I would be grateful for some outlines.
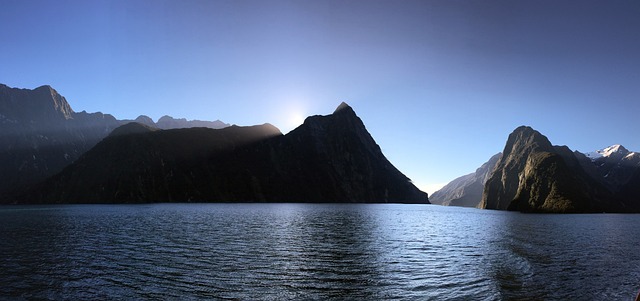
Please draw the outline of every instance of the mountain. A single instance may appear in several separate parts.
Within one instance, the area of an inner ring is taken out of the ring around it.
[[[92,147],[120,124],[112,115],[97,113],[75,112],[63,96],[50,86],[42,86],[32,90],[11,88],[5,85],[0,84],[0,194],[8,193],[15,188],[33,184],[60,171]]]
[[[185,118],[174,118],[170,116],[166,115],[162,117],[155,122],[149,117],[145,115],[140,115],[134,120],[122,120],[121,123],[123,124],[127,123],[134,122],[142,124],[160,129],[177,129],[184,128],[203,127],[215,129],[220,129],[231,125],[218,120],[212,121],[192,120],[188,120]]]
[[[233,126],[221,129],[196,128],[152,131],[140,125],[129,125],[132,130],[117,131],[125,134],[112,135],[102,141],[65,170],[19,198],[33,202],[56,203],[181,202],[373,202],[428,203],[427,195],[419,190],[385,158],[380,149],[350,106],[343,102],[332,115],[308,117],[302,125],[285,135],[270,124],[250,127]]]
[[[482,200],[479,207],[489,209],[514,210],[528,212],[602,212],[606,211],[617,212],[625,210],[623,203],[615,197],[613,193],[584,170],[578,158],[565,146],[552,146],[546,137],[529,127],[522,126],[510,134],[501,157],[485,185]]]
[[[32,90],[12,88],[0,83],[0,195],[34,184],[61,171],[104,138],[116,128],[129,121],[118,120],[109,114],[80,112],[75,112],[65,98],[50,86],[46,85]],[[173,127],[191,127],[195,126],[214,127],[222,127],[227,125],[221,122],[188,121],[184,119],[174,119],[168,116],[163,117],[160,126],[144,115],[137,118],[137,122],[153,127],[163,127],[168,123]]]
[[[625,184],[622,184],[616,194],[619,199],[623,200],[624,207],[626,212],[640,212],[640,168],[635,168],[633,173]]]
[[[140,134],[156,131],[159,129],[148,125],[135,122],[131,122],[117,128],[110,133],[108,137],[125,136],[125,135]]]
[[[184,118],[176,119],[170,116],[164,115],[166,116],[161,117],[156,124],[156,127],[163,129],[191,128],[196,127],[203,127],[215,129],[220,129],[231,125],[218,120],[212,121],[192,120],[188,120]]]
[[[623,185],[627,183],[632,177],[635,172],[640,166],[640,153],[630,151],[621,145],[612,145],[612,146],[592,152],[585,153],[575,152],[576,157],[580,160],[582,167],[601,183],[611,190],[615,192],[619,191]]]
[[[474,172],[455,179],[439,190],[433,193],[429,198],[431,203],[449,206],[476,207],[481,203],[484,186],[500,157],[503,153],[498,153],[492,157]]]

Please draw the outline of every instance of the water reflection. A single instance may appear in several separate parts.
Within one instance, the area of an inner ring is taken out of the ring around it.
[[[632,299],[637,291],[640,277],[640,253],[635,249],[640,243],[640,215],[537,215],[420,205],[247,204],[218,204],[184,205],[163,204],[159,205],[109,206],[0,207],[0,280],[0,297],[14,299],[239,299],[250,300],[319,299],[499,300],[538,299],[553,300],[582,299],[608,300]]]
[[[629,240],[635,241],[640,238],[638,228],[634,226],[640,221],[638,215],[614,215],[610,214],[588,215],[530,215],[513,213],[501,214],[496,225],[494,235],[500,239],[495,251],[500,255],[491,263],[494,281],[500,287],[500,296],[507,299],[525,299],[564,300],[577,299],[600,300],[632,300],[639,286],[640,257]]]

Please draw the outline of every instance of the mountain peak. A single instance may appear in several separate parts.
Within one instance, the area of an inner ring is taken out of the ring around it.
[[[353,111],[353,109],[345,102],[341,102],[341,104],[335,109],[334,114],[342,111],[347,110]]]
[[[545,140],[549,140],[546,137],[536,130],[529,126],[521,126],[517,128],[516,128],[509,137],[511,139],[523,139],[531,141]]]
[[[155,124],[153,120],[149,117],[145,115],[140,115],[133,121],[147,126],[154,127],[155,127]]]
[[[629,151],[626,148],[619,144],[616,144],[604,149],[602,153],[605,156],[609,156],[615,153],[618,153],[626,155]]]
[[[141,123],[135,122],[131,122],[117,128],[113,130],[109,136],[110,137],[127,135],[132,134],[137,134],[150,132],[158,130],[158,129]]]
[[[619,144],[615,144],[603,149],[597,150],[593,152],[588,152],[584,154],[593,161],[601,158],[620,157],[624,157],[630,154],[631,152],[623,146]]]
[[[50,123],[60,122],[63,120],[73,119],[73,114],[75,113],[67,102],[65,98],[49,85],[44,85],[34,89],[29,89],[11,88],[2,84],[2,92],[0,95],[0,103],[5,103],[7,107],[3,109],[3,115],[12,120],[21,120],[38,123],[46,127],[52,126]]]
[[[56,90],[49,85],[43,85],[41,86],[40,86],[34,89],[35,90],[45,90],[54,91]],[[57,94],[57,91],[56,92]]]
[[[509,135],[503,154],[505,154],[505,159],[513,151],[519,152],[523,150],[527,153],[531,151],[536,150],[548,151],[554,148],[553,147],[547,137],[543,135],[539,132],[528,126],[521,126],[517,128]]]
[[[512,132],[512,136],[514,134],[518,136],[525,137],[537,135],[541,135],[540,133],[531,127],[523,125],[518,127]]]

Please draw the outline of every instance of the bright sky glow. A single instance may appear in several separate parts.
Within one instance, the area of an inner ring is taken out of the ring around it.
[[[3,33],[0,45],[0,83],[28,89],[49,83],[66,97],[75,111],[106,112],[123,119],[145,114],[156,120],[164,114],[192,119],[219,120],[240,125],[272,123],[286,133],[302,122],[307,115],[330,114],[342,100],[352,105],[391,162],[421,187],[435,187],[472,171],[502,149],[509,133],[519,125],[530,125],[549,137],[553,144],[564,144],[581,151],[591,151],[619,143],[633,151],[640,151],[640,29],[640,1],[562,1],[550,0],[528,1],[495,0],[477,1],[437,0],[405,1],[297,1],[255,1],[73,0],[49,1],[9,0],[2,3],[0,23]]]

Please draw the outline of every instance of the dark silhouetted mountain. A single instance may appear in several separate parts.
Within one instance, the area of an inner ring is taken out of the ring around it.
[[[581,167],[581,163],[566,146],[554,147],[545,136],[529,127],[518,127],[508,138],[503,154],[485,185],[482,201],[479,207],[489,209],[515,210],[527,212],[584,212],[623,211],[624,207],[609,190],[594,179]]]
[[[480,204],[485,183],[489,177],[500,157],[502,153],[498,153],[492,157],[474,172],[455,179],[439,190],[433,193],[429,198],[430,202],[434,204],[449,206],[476,207]]]
[[[97,143],[116,127],[120,124],[113,116],[99,113],[74,112],[64,98],[49,86],[43,86],[33,90],[12,88],[0,84],[0,194],[4,194],[18,187],[33,184],[60,171]]]
[[[374,140],[367,131],[363,123],[350,106],[342,102],[331,116],[309,116],[303,124],[286,135],[234,153],[230,159],[221,160],[225,170],[241,183],[253,182],[250,191],[254,191],[254,195],[233,196],[238,199],[251,200],[305,202],[363,202],[428,203],[427,194],[417,189],[406,176],[399,171],[387,160]],[[244,170],[252,170],[250,174],[234,168],[240,161]]]
[[[308,117],[302,125],[284,136],[272,125],[245,127],[233,126],[221,129],[198,128],[154,131],[109,136],[67,168],[21,198],[36,202],[59,203],[177,202],[375,202],[428,203],[427,195],[419,190],[386,159],[360,119],[348,105],[342,104],[332,115]]]
[[[121,126],[117,128],[110,133],[108,137],[122,136],[126,135],[137,134],[142,134],[158,130],[157,128],[149,126],[148,125],[135,122],[131,122]]]
[[[224,128],[230,126],[230,125],[219,120],[213,121],[189,120],[184,118],[176,119],[172,117],[164,115],[166,116],[161,117],[156,124],[156,127],[163,129],[189,128],[198,127],[203,127],[215,129],[219,129]]]
[[[128,122],[116,120],[112,115],[98,113],[74,112],[66,99],[50,86],[42,86],[32,90],[13,88],[0,84],[0,194],[6,194],[12,191],[38,182],[61,171],[64,167],[73,162],[119,126]],[[149,117],[141,116],[135,120],[152,127],[158,127]],[[184,120],[184,127],[207,126],[205,122]],[[218,121],[210,123],[215,127],[223,123]],[[179,127],[183,119],[173,125]]]
[[[231,125],[218,120],[212,121],[192,120],[188,120],[184,118],[174,118],[170,116],[166,115],[160,118],[158,122],[154,122],[151,118],[145,115],[141,115],[134,120],[122,120],[121,123],[123,124],[131,122],[135,122],[159,129],[179,129],[184,128],[203,127],[215,129],[219,129],[224,128]]]
[[[625,212],[640,212],[640,168],[635,168],[633,173],[629,179],[626,183],[621,185],[616,194],[618,199],[622,200],[624,206]]]
[[[145,125],[149,127],[152,127],[157,128],[157,126],[151,118],[145,115],[141,115],[137,117],[133,122]],[[128,123],[130,122],[126,122],[124,123]]]

